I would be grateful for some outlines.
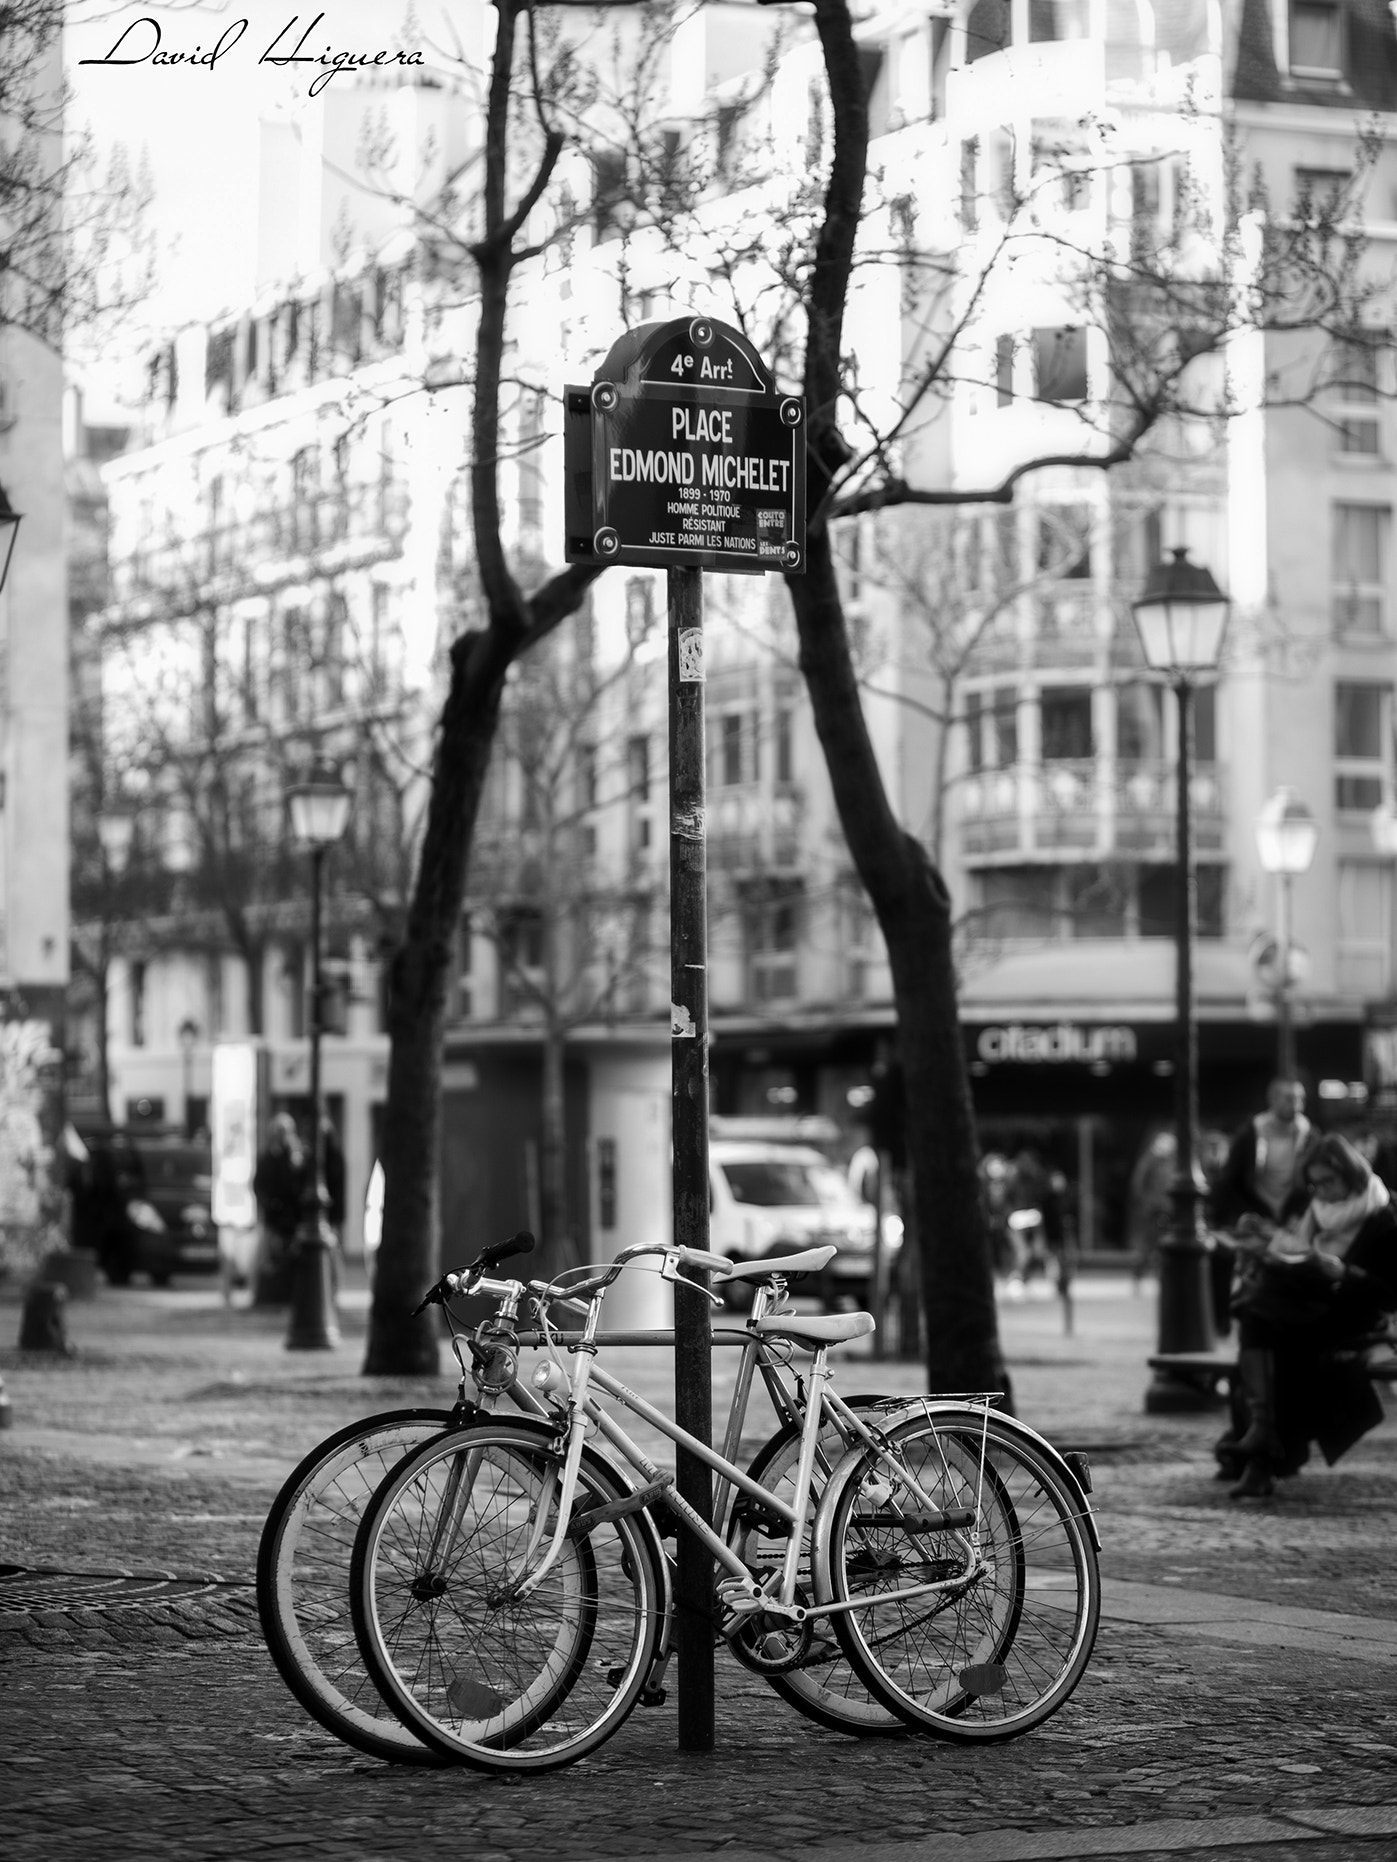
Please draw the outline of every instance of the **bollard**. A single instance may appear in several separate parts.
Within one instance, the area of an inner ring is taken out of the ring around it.
[[[74,1349],[67,1336],[64,1310],[68,1297],[66,1288],[57,1283],[37,1282],[28,1289],[23,1305],[19,1346],[21,1350],[73,1355]]]
[[[0,1429],[11,1427],[13,1423],[13,1411],[10,1399],[2,1378],[0,1378]]]

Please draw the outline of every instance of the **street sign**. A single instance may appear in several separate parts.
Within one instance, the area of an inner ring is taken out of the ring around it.
[[[566,551],[568,561],[748,573],[800,571],[805,561],[805,416],[800,397],[775,394],[773,377],[740,332],[708,319],[694,318],[640,327],[615,344],[590,388],[565,389]]]

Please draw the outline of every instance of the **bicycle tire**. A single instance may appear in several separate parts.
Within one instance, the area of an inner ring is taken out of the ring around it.
[[[782,1673],[766,1673],[761,1677],[788,1704],[824,1729],[859,1737],[906,1737],[906,1722],[866,1688],[825,1619],[815,1624],[816,1645],[805,1666]],[[746,1470],[750,1477],[780,1496],[792,1481],[800,1451],[802,1431],[798,1423],[787,1423],[763,1443]],[[728,1531],[728,1541],[748,1564],[761,1565],[759,1533],[746,1528],[739,1496]],[[834,1427],[827,1423],[820,1434],[821,1449],[828,1461],[827,1479],[844,1457],[847,1445]],[[882,1397],[844,1398],[851,1410],[872,1409],[884,1401]],[[813,1580],[810,1573],[808,1547],[801,1566],[807,1594],[813,1594]],[[775,1534],[779,1557],[784,1557],[785,1534]]]
[[[387,1475],[366,1512],[356,1538],[351,1575],[352,1612],[365,1668],[387,1703],[422,1742],[444,1756],[486,1771],[541,1772],[573,1763],[604,1743],[628,1717],[650,1673],[664,1623],[660,1543],[653,1521],[643,1509],[570,1533],[557,1564],[526,1599],[509,1594],[541,1507],[563,1467],[550,1427],[516,1424],[481,1424],[454,1440],[438,1440],[410,1453]],[[623,1473],[587,1448],[579,1472],[573,1519],[626,1498],[633,1492]],[[425,1561],[444,1504],[457,1511],[445,1566],[433,1570]]]
[[[840,1644],[865,1685],[911,1726],[955,1742],[993,1742],[1020,1736],[1045,1721],[1068,1700],[1091,1661],[1102,1597],[1095,1546],[1085,1523],[1082,1500],[1040,1443],[1010,1420],[966,1408],[950,1408],[905,1418],[885,1431],[889,1451],[940,1508],[976,1505],[987,1572],[962,1589],[844,1613],[832,1618]],[[922,1577],[947,1575],[962,1561],[952,1532],[905,1528],[898,1505],[877,1492],[888,1473],[887,1462],[867,1451],[850,1455],[829,1483],[827,1508],[816,1522],[815,1565],[821,1600],[848,1601],[858,1592],[862,1573],[876,1567],[879,1588],[895,1590]],[[978,1483],[982,1440],[985,1478]],[[871,1503],[864,1481],[874,1482]]]
[[[404,1453],[448,1429],[452,1411],[426,1407],[397,1409],[370,1416],[329,1434],[298,1463],[273,1500],[258,1543],[256,1593],[263,1636],[275,1666],[295,1699],[317,1722],[355,1749],[377,1758],[400,1763],[439,1765],[442,1758],[419,1741],[383,1702],[363,1666],[353,1628],[350,1604],[350,1571],[354,1538],[365,1506]]]

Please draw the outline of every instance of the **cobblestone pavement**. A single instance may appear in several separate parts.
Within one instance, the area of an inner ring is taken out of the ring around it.
[[[1002,1747],[851,1741],[810,1726],[737,1665],[720,1656],[717,1748],[710,1756],[677,1753],[675,1704],[641,1711],[590,1761],[528,1781],[381,1765],[350,1751],[309,1721],[279,1682],[257,1634],[251,1575],[261,1521],[281,1478],[307,1447],[347,1419],[404,1403],[450,1401],[451,1382],[362,1379],[362,1312],[346,1311],[336,1352],[285,1354],[276,1316],[225,1312],[204,1288],[110,1291],[68,1308],[78,1358],[37,1359],[0,1346],[15,1426],[0,1434],[0,1564],[25,1567],[26,1610],[0,1608],[0,1766],[6,1814],[0,1849],[7,1859],[448,1856],[503,1862],[564,1850],[573,1858],[723,1857],[895,1862],[1009,1862],[1035,1857],[1207,1855],[1217,1862],[1372,1862],[1397,1856],[1397,1697],[1393,1691],[1397,1422],[1386,1423],[1334,1470],[1308,1470],[1272,1503],[1237,1507],[1210,1475],[1215,1417],[1145,1417],[1141,1404],[1155,1307],[1122,1283],[1082,1289],[1070,1338],[1055,1304],[1025,1302],[1002,1313],[1019,1413],[1063,1445],[1089,1447],[1105,1549],[1106,1606],[1094,1661],[1071,1703],[1041,1730]],[[861,1364],[840,1372],[844,1389],[917,1389],[916,1367]],[[44,1580],[39,1572],[181,1574],[191,1581],[169,1588]],[[634,1387],[663,1391],[669,1372],[659,1354],[633,1354],[621,1372]],[[0,1342],[18,1337],[16,1301],[0,1287]]]

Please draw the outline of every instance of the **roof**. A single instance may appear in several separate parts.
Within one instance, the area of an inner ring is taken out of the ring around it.
[[[1385,0],[1336,0],[1344,24],[1344,82],[1281,73],[1276,64],[1273,5],[1286,0],[1242,0],[1231,93],[1237,100],[1318,105],[1352,113],[1356,107],[1397,112],[1397,28]]]

